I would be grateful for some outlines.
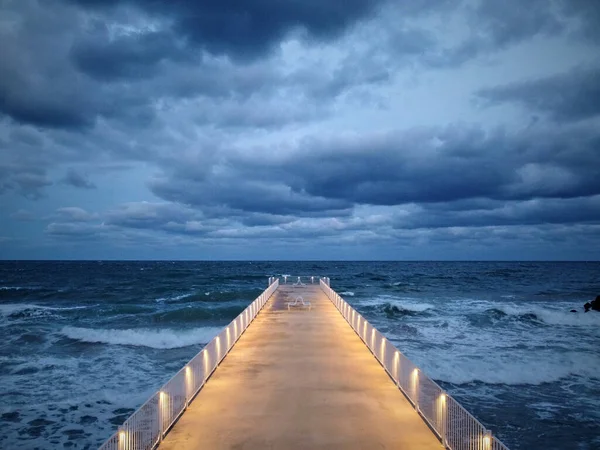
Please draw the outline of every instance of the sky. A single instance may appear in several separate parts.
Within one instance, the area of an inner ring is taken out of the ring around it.
[[[559,260],[600,260],[600,2],[596,0],[202,0],[0,0],[0,259],[142,259]]]

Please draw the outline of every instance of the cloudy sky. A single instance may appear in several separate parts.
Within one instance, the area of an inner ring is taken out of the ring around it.
[[[184,259],[600,259],[600,2],[596,0],[172,0],[0,0],[0,258]]]

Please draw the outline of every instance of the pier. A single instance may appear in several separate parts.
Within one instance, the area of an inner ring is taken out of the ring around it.
[[[397,449],[508,450],[495,436],[422,372],[330,287],[329,278],[307,277],[291,277],[286,279],[270,278],[268,289],[262,294],[162,388],[125,422],[100,450],[179,449]]]

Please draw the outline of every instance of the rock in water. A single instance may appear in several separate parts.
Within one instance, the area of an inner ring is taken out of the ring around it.
[[[595,298],[595,300],[588,302],[584,305],[585,312],[587,312],[591,309],[592,310],[599,311],[600,313],[600,295]]]

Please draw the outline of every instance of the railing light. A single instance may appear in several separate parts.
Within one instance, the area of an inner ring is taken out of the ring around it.
[[[487,432],[483,438],[483,449],[486,450],[490,450],[491,446],[491,433],[489,432]]]

